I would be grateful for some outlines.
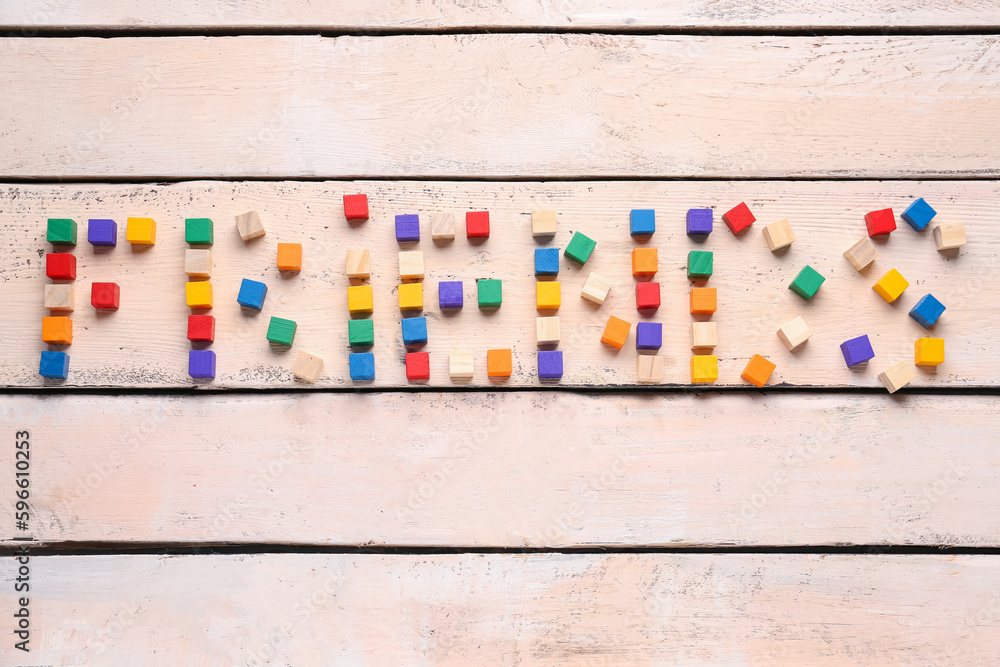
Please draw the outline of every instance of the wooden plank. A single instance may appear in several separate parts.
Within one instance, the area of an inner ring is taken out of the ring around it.
[[[32,516],[26,534],[45,542],[264,543],[508,547],[897,544],[999,546],[998,516],[995,400],[985,397],[818,395],[586,395],[556,392],[422,393],[153,396],[9,396],[0,407],[0,421],[8,432],[29,431]],[[13,474],[2,502],[14,517]],[[3,455],[13,470],[14,448]]]
[[[189,556],[66,556],[31,558],[31,659],[5,642],[0,651],[5,664],[67,664],[135,665],[140,656],[155,656],[159,664],[213,665],[232,664],[650,665],[657,664],[781,665],[991,664],[1000,650],[1000,558],[993,556],[874,556],[666,554],[406,555],[318,554]],[[18,610],[12,587],[5,586],[0,596],[7,610]],[[8,582],[14,580],[17,561],[6,557],[3,567]]]
[[[158,244],[146,252],[132,252],[122,238],[117,250],[96,252],[84,241],[78,247],[78,298],[68,386],[167,387],[193,386],[187,367],[183,218],[211,216],[216,225],[214,284],[218,378],[202,387],[306,387],[292,377],[291,367],[300,349],[324,358],[325,372],[317,386],[349,388],[345,256],[347,248],[370,248],[373,269],[376,381],[356,386],[407,386],[397,298],[399,245],[393,235],[393,213],[422,212],[425,310],[428,319],[431,386],[491,386],[484,363],[487,348],[513,348],[514,376],[498,386],[537,386],[533,249],[547,245],[564,249],[574,231],[583,231],[599,242],[584,268],[561,257],[562,306],[559,310],[565,366],[562,386],[637,386],[634,330],[621,352],[599,342],[608,316],[663,323],[666,385],[686,385],[690,382],[687,252],[696,248],[715,252],[714,274],[709,281],[719,292],[719,384],[751,387],[739,377],[750,356],[759,353],[778,364],[771,385],[883,388],[876,375],[896,361],[913,359],[915,339],[929,335],[946,338],[946,361],[935,374],[922,367],[913,386],[997,386],[1000,370],[996,333],[1000,328],[1000,294],[995,290],[1000,229],[994,214],[1000,191],[998,182],[957,182],[693,182],[483,183],[439,182],[231,183],[201,182],[166,185],[9,185],[0,192],[0,293],[6,316],[0,319],[0,339],[8,342],[0,384],[21,387],[63,386],[38,377],[44,277],[45,221],[48,216],[77,218],[84,231],[88,217],[149,215],[158,221]],[[956,254],[937,253],[930,232],[916,233],[903,222],[889,240],[877,242],[881,255],[870,269],[858,275],[841,254],[865,233],[864,213],[886,206],[900,211],[918,195],[939,209],[939,219],[965,222],[970,242]],[[628,216],[631,208],[656,208],[658,231],[647,244],[658,248],[662,306],[653,316],[640,316],[635,307]],[[716,206],[716,230],[703,245],[683,235],[686,210],[698,206]],[[253,317],[242,312],[235,299],[243,277],[265,281],[270,288],[263,312]],[[949,308],[930,334],[906,314],[911,305],[930,291]],[[89,306],[90,281],[114,281],[122,285],[121,310],[100,315]],[[871,336],[877,356],[868,365],[847,369],[838,345],[863,333]],[[759,227],[782,218],[790,218],[797,240],[787,252],[771,254]],[[870,287],[889,268],[897,268],[912,284],[896,304],[886,304]],[[304,243],[304,268],[300,274],[280,276],[274,262],[278,241]],[[776,335],[777,327],[800,315],[815,333],[801,349],[789,354]],[[449,350],[474,348],[477,376],[467,384],[455,384],[448,375]],[[459,220],[459,237],[451,243],[429,239],[428,211],[455,211]],[[718,217],[744,199],[760,220],[742,236],[735,239]],[[476,308],[475,279],[496,278],[503,280],[503,306],[492,313]],[[490,210],[493,231],[487,241],[475,244],[464,238],[464,210]],[[437,307],[437,281],[464,280],[466,306],[455,315]],[[809,303],[786,287],[806,263],[828,278]],[[299,323],[293,348],[270,346],[264,335],[272,314]],[[557,209],[560,230],[549,243],[531,236],[530,210]],[[260,209],[268,234],[245,245],[236,232],[234,215]],[[343,219],[342,194],[367,192],[372,219],[353,226]],[[601,308],[579,297],[591,270],[614,281],[610,296]]]
[[[22,177],[324,177],[409,176],[539,177],[567,176],[736,177],[834,176],[869,177],[996,176],[1000,171],[1000,141],[993,129],[1000,121],[994,93],[1000,83],[1000,51],[997,36],[804,37],[619,36],[548,33],[370,37],[281,36],[4,40],[5,66],[0,74],[0,98],[18,101],[0,107],[0,174]]]
[[[519,0],[497,3],[421,2],[417,0],[381,0],[337,5],[299,0],[243,3],[214,0],[187,0],[139,5],[121,0],[105,0],[100,3],[70,2],[56,3],[36,0],[0,5],[0,27],[29,37],[36,28],[130,29],[306,28],[332,30],[398,30],[411,31],[465,28],[562,28],[576,30],[635,30],[691,28],[774,28],[841,29],[848,27],[909,28],[962,27],[994,27],[1000,25],[1000,13],[993,3],[939,3],[932,0],[876,1],[842,0],[836,3],[796,3],[785,0],[719,3],[713,0],[676,0],[666,3],[655,0],[635,0],[626,6],[607,0],[574,0],[570,2]]]

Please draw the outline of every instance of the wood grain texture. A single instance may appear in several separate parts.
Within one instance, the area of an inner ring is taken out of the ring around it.
[[[3,644],[0,659],[22,665],[79,664],[132,667],[142,655],[144,665],[267,665],[626,665],[697,664],[732,665],[992,665],[1000,648],[1000,562],[993,556],[664,555],[300,555],[239,556],[63,556],[32,559],[32,613],[36,630],[28,657]],[[17,608],[9,586],[0,595],[6,609]],[[4,558],[3,571],[12,579],[16,561]]]
[[[8,39],[0,42],[5,64],[0,76],[0,173],[9,176],[58,178],[467,176],[526,177],[580,176],[723,177],[844,176],[858,177],[993,176],[1000,172],[1000,141],[993,130],[1000,121],[1000,51],[997,36],[835,37],[742,37],[489,34],[375,37],[257,36],[106,39]]]
[[[1000,25],[1000,12],[994,3],[958,3],[945,0],[874,0],[841,0],[826,3],[761,0],[746,2],[739,0],[635,0],[625,5],[607,0],[511,0],[503,2],[458,2],[407,0],[379,0],[334,4],[303,0],[236,2],[229,0],[174,0],[170,2],[128,2],[124,0],[104,0],[99,3],[32,0],[0,5],[0,27],[30,37],[34,28],[85,28],[102,29],[155,28],[165,29],[260,28],[313,28],[331,30],[433,30],[463,28],[555,28],[600,30],[694,28],[759,28],[930,27],[991,27]]]
[[[0,408],[0,422],[7,432],[30,431],[32,478],[32,535],[43,542],[222,543],[491,547],[794,545],[885,544],[999,546],[995,400],[985,397],[703,394],[663,396],[632,394],[588,395],[558,392],[413,393],[156,396],[10,396]],[[12,475],[1,503],[13,514]],[[13,446],[2,456],[13,469]]]
[[[718,289],[720,384],[751,387],[739,377],[749,357],[759,353],[778,364],[771,385],[882,388],[876,375],[896,361],[913,359],[915,339],[928,335],[946,338],[946,362],[935,372],[922,368],[912,386],[996,386],[1000,373],[996,334],[1000,327],[1000,293],[996,290],[1000,231],[994,212],[1000,193],[998,182],[938,182],[460,183],[450,182],[216,183],[200,182],[166,185],[7,186],[0,191],[0,294],[4,307],[0,338],[8,343],[0,384],[19,387],[67,386],[181,387],[195,384],[187,374],[187,356],[183,218],[207,215],[216,221],[214,285],[218,378],[197,387],[302,387],[290,370],[300,349],[323,358],[325,368],[319,387],[407,386],[397,295],[399,250],[417,248],[425,252],[424,292],[432,386],[491,386],[484,363],[487,348],[513,348],[513,377],[495,386],[537,386],[534,248],[563,247],[577,230],[596,238],[598,247],[583,268],[561,256],[562,305],[559,310],[565,365],[562,386],[636,386],[634,331],[620,352],[599,342],[608,316],[663,322],[666,385],[689,384],[688,250],[713,250],[715,271],[708,284]],[[84,241],[78,247],[78,293],[88,294],[91,281],[115,281],[121,285],[121,309],[113,314],[98,314],[84,301],[73,314],[76,330],[68,382],[48,385],[37,375],[44,287],[45,220],[49,216],[77,218],[84,238],[87,218],[150,215],[158,222],[158,245],[135,252],[121,239],[117,249],[97,252]],[[898,212],[919,195],[939,209],[938,219],[964,221],[970,242],[955,254],[937,253],[930,230],[919,234],[903,223],[889,239],[876,242],[882,254],[866,272],[858,274],[841,254],[866,232],[863,217],[870,210],[891,206]],[[349,379],[345,255],[348,248],[369,248],[373,270],[376,381],[354,385]],[[658,230],[646,245],[658,247],[662,306],[654,315],[638,316],[629,254],[638,244],[627,233],[631,208],[656,208]],[[451,243],[430,240],[428,211],[490,210],[493,230],[489,240],[472,243],[461,234]],[[684,236],[684,213],[691,206],[716,206],[716,230],[703,245]],[[788,251],[770,253],[759,227],[784,217],[791,219],[798,239]],[[910,306],[930,291],[948,307],[931,333],[907,316]],[[846,369],[839,344],[862,334],[871,336],[877,357],[866,366]],[[723,211],[745,199],[760,220],[742,236],[734,237],[718,219]],[[912,284],[899,300],[887,305],[870,287],[888,269],[897,268]],[[263,313],[247,315],[235,298],[244,277],[270,286]],[[805,345],[790,354],[776,336],[777,327],[801,315],[815,334]],[[448,376],[448,352],[455,347],[476,351],[474,380],[455,385]],[[530,211],[541,205],[559,211],[559,232],[550,242],[531,238]],[[503,307],[490,313],[476,308],[475,279],[496,277],[503,281]],[[422,212],[423,241],[399,245],[394,238],[393,213]],[[304,265],[300,274],[280,276],[275,263],[277,242],[303,243]],[[437,282],[456,279],[465,282],[465,308],[450,315],[437,307]],[[786,287],[806,263],[828,278],[809,303]],[[273,348],[264,337],[271,315],[298,322],[294,347]],[[268,234],[246,245],[237,234],[233,215],[259,208]],[[347,224],[340,197],[353,192],[369,194],[372,219],[359,224]],[[600,308],[579,295],[592,270],[613,281],[610,297]]]

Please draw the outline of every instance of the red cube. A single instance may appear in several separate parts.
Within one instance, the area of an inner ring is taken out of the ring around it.
[[[636,306],[638,310],[657,309],[660,305],[660,283],[654,282],[640,282],[636,284]]]
[[[425,352],[410,352],[405,355],[406,375],[408,380],[429,380],[430,374],[429,353]]]
[[[46,255],[46,274],[48,278],[56,280],[75,280],[77,273],[76,260],[75,256],[70,253],[50,253]]]
[[[211,315],[188,315],[188,331],[187,336],[190,341],[201,342],[214,342],[215,330],[215,318]]]
[[[723,214],[722,218],[733,234],[738,234],[747,228],[755,222],[756,218],[745,203],[742,202],[729,211]]]
[[[488,238],[490,235],[489,212],[485,211],[470,212],[466,212],[467,238]]]
[[[869,236],[876,236],[890,233],[896,229],[895,217],[891,208],[871,212],[865,215],[865,220]]]
[[[354,195],[344,195],[343,198],[345,217],[349,220],[367,220],[369,217],[368,200],[366,194],[356,194]]]
[[[93,308],[101,310],[119,310],[120,288],[116,283],[110,282],[94,282],[92,285],[92,294],[91,301]]]

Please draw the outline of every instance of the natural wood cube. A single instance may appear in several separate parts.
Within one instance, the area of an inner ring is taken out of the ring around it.
[[[370,278],[370,252],[366,249],[357,249],[355,250],[347,250],[346,255],[346,273],[349,278],[367,279]]]
[[[801,317],[797,317],[783,325],[776,331],[778,336],[789,351],[793,350],[804,343],[811,337],[812,333],[804,321]]]
[[[323,370],[324,363],[320,357],[301,351],[300,351],[292,368],[292,372],[295,377],[310,383],[315,383]]]
[[[873,262],[879,255],[878,251],[872,242],[869,237],[863,237],[849,249],[843,253],[844,257],[851,263],[855,270],[860,271]]]
[[[943,223],[934,228],[933,232],[938,251],[958,248],[966,244],[966,236],[964,223],[958,222],[953,223]]]
[[[795,237],[787,218],[763,227],[763,234],[769,248],[772,252],[790,245],[795,241]]]
[[[690,329],[691,349],[713,349],[718,343],[718,326],[716,322],[692,322]]]
[[[450,351],[449,362],[449,371],[451,379],[470,379],[474,377],[474,354],[472,350],[458,350],[454,349]]]
[[[44,307],[51,311],[60,312],[73,312],[75,304],[75,291],[73,286],[69,284],[46,284],[44,295]]]
[[[662,383],[664,376],[664,357],[657,355],[639,355],[637,359],[637,382],[644,384],[655,384]]]
[[[557,215],[556,211],[550,210],[539,210],[531,212],[532,226],[532,233],[534,237],[545,236],[554,236],[557,230]]]
[[[242,239],[246,241],[263,236],[266,233],[258,212],[254,210],[242,214],[235,217],[238,231]]]
[[[882,372],[878,376],[879,379],[891,394],[895,392],[910,382],[917,376],[913,366],[904,361],[899,361]]]
[[[602,305],[608,295],[612,283],[606,278],[596,273],[591,273],[588,278],[583,288],[581,295],[584,298],[598,305]]]
[[[548,317],[536,317],[536,336],[538,345],[546,345],[559,344],[561,335],[560,328],[560,321],[558,316],[552,316]]]
[[[400,279],[424,279],[424,263],[422,251],[400,251],[398,255]]]
[[[430,222],[432,239],[454,239],[456,234],[456,218],[454,212],[439,212],[430,214]]]
[[[207,279],[211,277],[212,267],[212,251],[207,249],[193,249],[189,248],[185,249],[184,270],[187,276],[194,279]]]

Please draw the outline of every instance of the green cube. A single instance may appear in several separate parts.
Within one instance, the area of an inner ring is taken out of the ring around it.
[[[271,317],[266,336],[267,340],[273,343],[288,346],[292,346],[297,326],[294,321],[276,317]]]
[[[478,304],[480,308],[489,308],[500,307],[502,302],[502,281],[495,279],[480,279],[477,281],[478,289]]]
[[[348,321],[349,345],[353,347],[370,346],[374,346],[374,324],[372,319],[354,319]]]
[[[213,245],[214,241],[214,232],[212,220],[207,218],[189,218],[185,220],[185,241],[191,245]]]
[[[60,245],[77,246],[77,223],[71,219],[48,219],[47,232],[47,241],[53,245]]]
[[[789,286],[789,288],[805,300],[810,300],[815,294],[825,280],[825,278],[809,265],[806,265],[799,273]]]
[[[687,275],[689,279],[700,278],[707,278],[712,275],[714,259],[713,252],[709,251],[700,251],[694,250],[689,251],[687,265]]]
[[[571,259],[582,265],[586,262],[596,246],[596,241],[577,231],[563,253]]]

